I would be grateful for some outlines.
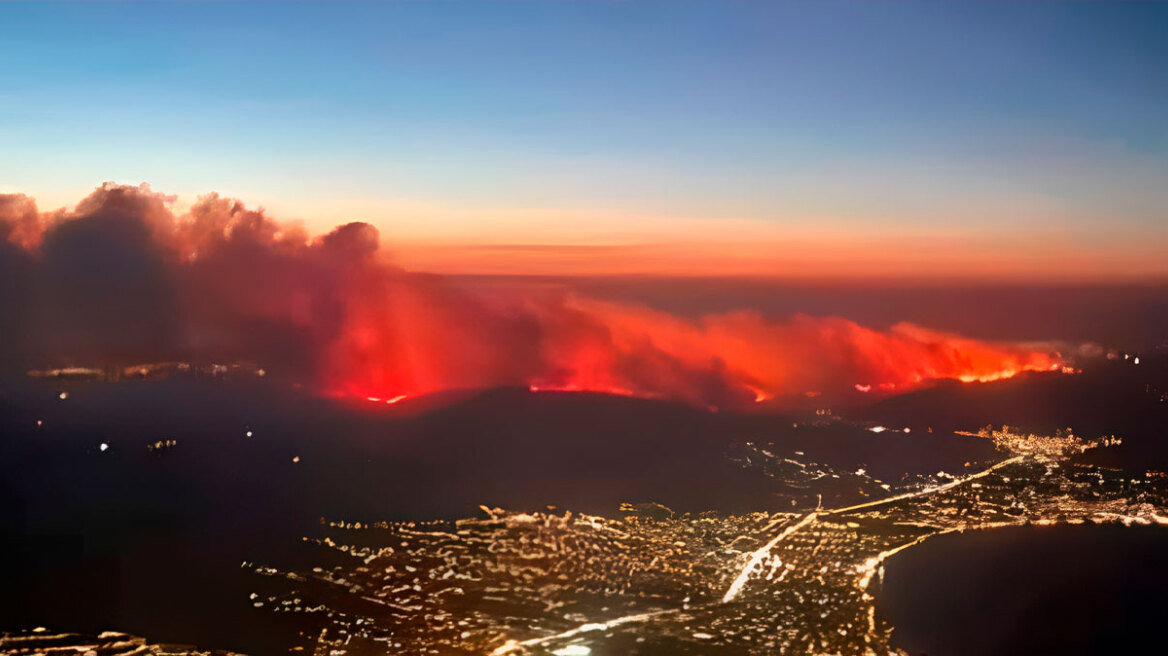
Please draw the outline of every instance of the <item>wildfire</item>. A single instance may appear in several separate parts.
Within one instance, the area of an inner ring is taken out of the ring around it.
[[[744,408],[822,396],[826,402],[864,394],[904,393],[945,378],[970,382],[1000,380],[1022,372],[1058,370],[1066,365],[1055,352],[1022,345],[985,342],[902,323],[880,331],[841,317],[796,316],[778,321],[749,310],[687,318],[636,305],[587,298],[556,290],[480,285],[403,271],[389,263],[374,226],[352,222],[316,238],[229,199],[208,194],[181,216],[174,215],[168,198],[145,187],[126,187],[104,184],[69,213],[40,216],[25,197],[3,197],[24,207],[19,235],[9,222],[0,226],[8,251],[15,249],[29,305],[28,328],[8,350],[102,360],[180,362],[178,354],[200,361],[263,361],[274,374],[328,393],[384,405],[442,390],[521,386],[536,391],[584,391],[680,400],[708,408]],[[138,367],[135,376],[155,371]]]
[[[396,404],[408,398],[408,395],[404,394],[400,394],[390,398],[384,399],[380,397],[370,396],[365,397],[365,400],[374,403],[390,405]],[[333,394],[333,396],[343,396],[343,394]]]
[[[1058,355],[1007,344],[989,343],[902,324],[881,332],[842,318],[798,316],[786,321],[770,321],[751,311],[709,316],[692,321],[643,307],[569,296],[554,299],[512,298],[456,309],[481,315],[477,321],[454,321],[455,309],[428,298],[412,297],[416,290],[399,290],[387,305],[356,306],[354,320],[331,350],[326,368],[342,390],[377,401],[455,388],[521,385],[533,392],[599,392],[633,397],[678,399],[706,407],[746,407],[788,397],[839,397],[849,393],[902,394],[944,378],[978,383],[1004,379],[1025,371],[1058,371],[1064,365]],[[532,340],[513,338],[526,329]]]

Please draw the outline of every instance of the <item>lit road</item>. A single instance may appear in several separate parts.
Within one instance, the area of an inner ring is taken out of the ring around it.
[[[941,484],[906,493],[864,503],[840,508],[813,511],[786,527],[761,547],[748,555],[745,563],[719,602],[697,606],[693,610],[732,602],[738,597],[754,573],[777,546],[791,536],[815,524],[818,519],[823,516],[844,514],[944,492],[989,475],[1001,468],[1021,462],[1025,457],[1020,455],[1001,461],[982,471]],[[582,634],[605,630],[623,625],[647,622],[666,616],[683,613],[682,609],[666,609],[657,611],[633,614],[601,622],[585,623],[567,631],[522,641],[509,640],[491,652],[491,656],[501,656],[521,652],[525,649],[567,640]],[[921,542],[926,536],[922,537],[879,554],[867,560],[861,568],[860,588],[865,587],[878,566],[888,557]],[[770,522],[763,530],[767,531],[780,525],[791,518],[783,517]]]

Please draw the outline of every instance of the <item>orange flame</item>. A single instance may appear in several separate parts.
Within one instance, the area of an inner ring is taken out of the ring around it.
[[[480,307],[469,317],[431,296],[408,288],[395,290],[392,303],[356,307],[325,368],[333,387],[354,395],[381,398],[418,395],[450,388],[522,385],[533,391],[589,391],[640,397],[677,399],[709,407],[746,407],[788,397],[839,397],[858,392],[903,393],[942,379],[982,382],[1004,379],[1025,371],[1057,371],[1063,364],[1058,354],[1006,344],[988,343],[901,323],[881,332],[842,318],[798,316],[786,321],[771,321],[749,311],[685,319],[646,308],[570,296],[554,299],[512,298],[489,310]]]

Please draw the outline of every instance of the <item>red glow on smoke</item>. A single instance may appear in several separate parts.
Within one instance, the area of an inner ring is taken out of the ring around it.
[[[34,354],[49,361],[127,364],[153,360],[254,361],[287,380],[312,380],[321,392],[390,406],[410,397],[451,389],[524,386],[534,391],[585,391],[680,400],[704,407],[739,408],[822,396],[824,401],[910,391],[939,380],[992,381],[1029,371],[1057,370],[1066,363],[1048,349],[975,340],[901,323],[879,331],[843,318],[798,316],[776,321],[749,310],[687,319],[645,307],[597,300],[558,291],[490,287],[406,272],[388,263],[376,228],[360,223],[345,224],[318,239],[228,199],[209,194],[180,217],[170,210],[171,200],[144,187],[102,186],[70,212],[40,215],[30,198],[0,194],[0,270],[19,271],[9,296],[20,300],[28,324],[0,339],[0,356]]]
[[[493,299],[499,307],[473,303],[455,310],[427,296],[418,297],[395,295],[394,310],[381,306],[358,309],[333,349],[325,371],[335,377],[335,387],[351,394],[381,398],[422,394],[453,388],[522,385],[534,392],[598,392],[638,397],[676,399],[711,407],[742,407],[787,398],[826,396],[830,399],[862,391],[887,395],[915,390],[942,378],[979,383],[1007,378],[1024,371],[1057,371],[1062,363],[1056,354],[1005,344],[987,343],[900,323],[886,331],[873,330],[842,318],[798,316],[786,321],[770,321],[753,312],[710,315],[693,321],[645,308],[574,297]],[[527,329],[526,339],[515,337]]]

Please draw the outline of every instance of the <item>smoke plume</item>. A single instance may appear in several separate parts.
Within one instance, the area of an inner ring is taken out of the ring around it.
[[[403,271],[388,260],[375,227],[364,223],[347,223],[320,237],[214,194],[204,196],[186,212],[176,216],[172,199],[148,188],[105,184],[69,211],[39,213],[32,198],[0,194],[0,365],[9,370],[37,366],[120,365],[167,360],[200,362],[253,361],[274,375],[311,384],[318,392],[387,400],[453,388],[523,385],[534,389],[587,390],[676,399],[709,406],[736,407],[787,397],[906,391],[939,379],[988,380],[1060,366],[1058,354],[1016,345],[980,342],[903,323],[881,332],[842,318],[800,316],[773,322],[750,310],[687,320],[644,307],[585,298],[568,292],[473,289],[436,276]]]

